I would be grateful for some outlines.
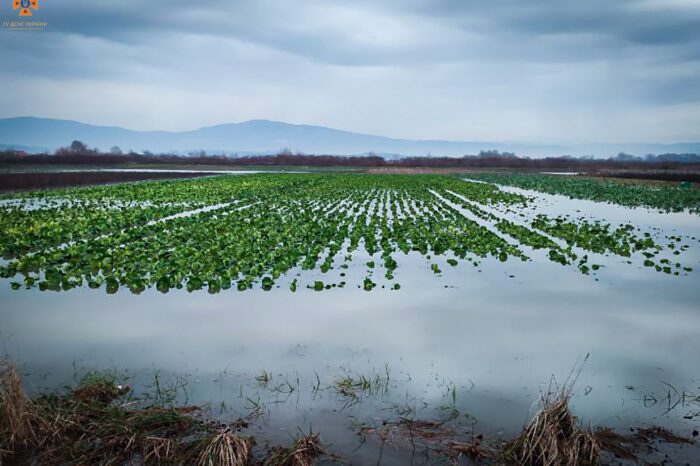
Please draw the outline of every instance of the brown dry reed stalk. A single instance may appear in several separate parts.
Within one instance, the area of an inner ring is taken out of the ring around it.
[[[325,453],[320,441],[319,435],[309,431],[309,434],[303,435],[297,438],[291,447],[287,448],[273,448],[264,463],[264,466],[310,466],[314,465],[317,458]]]
[[[503,456],[505,464],[521,466],[597,466],[601,464],[602,450],[591,428],[583,428],[577,418],[571,411],[569,404],[575,384],[588,357],[588,354],[578,368],[574,368],[563,385],[559,386],[553,378],[548,389],[542,396],[540,400],[541,407],[519,436],[504,445]]]
[[[228,428],[225,428],[212,436],[201,451],[197,459],[197,466],[236,466],[248,464],[251,454],[251,442],[238,436]]]
[[[590,429],[583,429],[580,425],[578,420],[571,412],[568,404],[570,398],[560,395],[553,399],[543,398],[543,406],[518,437],[507,443],[504,453],[508,463],[520,466],[596,466],[601,464],[601,449],[596,439]]]
[[[0,466],[5,455],[10,454],[16,450],[26,448],[33,443],[35,436],[33,429],[33,409],[32,402],[23,390],[20,378],[15,370],[7,361],[0,359]]]
[[[239,435],[229,425],[200,419],[191,413],[198,411],[192,407],[176,408],[164,408],[155,406],[133,407],[132,403],[120,404],[128,390],[118,386],[108,379],[95,378],[66,394],[43,395],[32,400],[26,395],[16,370],[5,361],[0,361],[0,466],[6,461],[16,463],[20,461],[36,465],[75,464],[106,465],[143,464],[193,465],[200,466],[236,466],[250,464],[252,441]]]

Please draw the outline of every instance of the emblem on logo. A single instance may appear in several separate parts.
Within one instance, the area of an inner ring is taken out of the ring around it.
[[[38,9],[38,0],[13,0],[13,10],[21,9],[18,16],[32,16],[31,10],[34,9],[34,10]]]

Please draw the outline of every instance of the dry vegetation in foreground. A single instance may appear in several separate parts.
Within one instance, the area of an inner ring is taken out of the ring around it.
[[[254,453],[255,440],[243,432],[257,414],[229,423],[208,420],[200,415],[200,408],[193,406],[182,407],[149,405],[130,397],[131,388],[119,386],[107,376],[93,374],[67,393],[44,395],[33,398],[28,397],[14,366],[0,360],[0,465],[25,464],[43,465],[70,464],[108,465],[147,464],[214,466],[258,465],[263,466],[311,466],[321,457],[344,463],[339,458],[326,452],[317,433],[301,433],[290,447],[273,446]],[[360,426],[359,433],[364,436],[378,436],[383,445],[427,450],[438,462],[522,466],[594,466],[619,463],[646,464],[638,452],[652,452],[658,442],[673,444],[692,444],[692,440],[678,436],[660,427],[641,429],[627,436],[606,428],[594,430],[582,426],[569,407],[572,383],[562,388],[551,389],[541,397],[541,407],[517,437],[507,442],[487,442],[483,435],[472,433],[469,438],[447,423],[403,418],[393,422],[385,421],[378,427]]]
[[[191,406],[181,407],[141,406],[140,401],[129,399],[130,388],[117,385],[110,378],[94,376],[85,380],[76,388],[64,394],[43,395],[31,400],[26,394],[16,370],[6,362],[0,362],[0,464],[26,464],[45,465],[68,464],[99,465],[154,464],[212,466],[231,466],[261,464],[268,466],[309,466],[324,452],[317,434],[301,435],[290,448],[274,447],[257,459],[253,454],[254,439],[240,432],[249,425],[250,418],[241,419],[229,424],[206,420],[198,416],[199,408]]]
[[[659,450],[659,443],[682,445],[695,443],[688,438],[680,437],[661,427],[636,429],[629,435],[618,433],[609,428],[592,429],[584,427],[572,413],[569,404],[569,394],[563,391],[551,391],[542,396],[540,409],[516,438],[506,442],[488,442],[482,434],[471,433],[466,436],[445,422],[408,419],[404,418],[393,422],[383,422],[377,427],[361,426],[357,432],[363,436],[375,436],[384,445],[423,451],[430,456],[442,458],[449,464],[478,464],[498,466],[597,466],[631,464],[651,465],[643,457]]]
[[[542,407],[518,437],[505,444],[503,451],[503,456],[507,463],[533,466],[578,465],[593,466],[602,464],[602,448],[594,432],[581,426],[578,420],[572,413],[569,407],[569,391],[563,390],[559,392],[548,391],[542,398]]]
[[[678,436],[661,427],[633,429],[634,434],[624,435],[616,432],[609,428],[599,428],[595,430],[583,426],[571,411],[569,403],[575,379],[571,383],[558,390],[549,389],[541,398],[541,407],[519,436],[503,445],[499,455],[501,464],[510,464],[526,466],[547,466],[570,465],[593,466],[612,464],[620,464],[619,459],[638,464],[648,464],[643,458],[645,454],[656,450],[655,445],[659,442],[670,444],[693,444],[692,440]]]

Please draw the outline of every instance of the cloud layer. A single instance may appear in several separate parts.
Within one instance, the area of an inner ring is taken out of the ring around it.
[[[321,125],[396,137],[539,142],[674,142],[700,139],[700,3],[693,0],[541,0],[493,0],[486,2],[407,0],[381,1],[277,0],[192,2],[183,0],[117,1],[90,2],[68,0],[41,3],[35,17],[49,24],[44,31],[0,31],[0,51],[4,64],[0,71],[0,117],[28,115],[75,119],[92,123],[118,125],[134,129],[191,129],[217,123],[262,118]],[[1,11],[3,21],[14,16],[8,4]]]

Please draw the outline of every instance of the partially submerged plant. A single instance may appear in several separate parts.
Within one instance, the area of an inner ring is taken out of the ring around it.
[[[609,428],[600,428],[594,434],[595,438],[602,450],[611,454],[616,458],[632,461],[640,461],[640,452],[646,453],[660,450],[655,446],[659,442],[678,445],[689,445],[694,443],[693,440],[679,436],[666,429],[657,426],[638,429],[632,429],[632,434],[621,434]]]
[[[357,376],[347,375],[335,380],[333,387],[337,394],[351,401],[357,401],[363,393],[372,395],[385,394],[389,391],[390,375],[388,365],[385,365],[385,369],[384,374],[376,373],[371,378],[363,375]]]
[[[263,369],[261,373],[255,377],[255,378],[258,383],[259,384],[263,386],[267,385],[271,379],[271,375],[267,370]]]
[[[0,367],[0,465],[4,460],[16,461],[20,458],[36,465],[63,464],[122,464],[136,461],[172,464],[194,464],[198,466],[234,466],[248,464],[253,441],[238,434],[232,426],[199,418],[193,414],[200,410],[196,407],[165,408],[157,406],[140,406],[122,402],[130,389],[117,386],[107,377],[92,376],[84,379],[78,387],[63,394],[42,395],[33,400],[29,399],[23,389],[15,368],[4,362]]]
[[[271,453],[265,461],[263,466],[309,466],[313,465],[318,457],[326,453],[320,441],[319,434],[315,434],[311,431],[307,434],[302,434],[296,439],[291,447],[287,448],[278,447],[273,449]]]
[[[33,428],[33,409],[32,402],[27,396],[22,387],[20,379],[14,368],[4,360],[0,360],[0,465],[4,455],[9,454],[17,450],[25,449],[35,441],[35,434]]]
[[[572,413],[569,406],[569,394],[561,393],[554,395],[549,394],[543,396],[541,408],[519,436],[505,445],[504,456],[510,464],[515,464],[521,466],[552,466],[569,465],[592,466],[601,465],[601,448],[592,431],[581,427],[578,420]]]
[[[322,447],[318,432],[300,433],[290,447],[267,447],[253,453],[254,439],[242,433],[260,413],[259,403],[249,416],[230,423],[209,420],[202,415],[198,406],[157,405],[159,397],[136,399],[129,388],[116,385],[117,378],[112,374],[92,373],[82,379],[77,387],[63,392],[29,398],[23,389],[19,375],[7,361],[0,360],[0,464],[30,464],[38,466],[60,464],[120,465],[129,464],[155,464],[209,466],[238,466],[254,464],[268,466],[311,466],[321,456],[338,459]],[[480,434],[466,431],[452,418],[445,420],[416,419],[402,415],[396,420],[385,420],[376,426],[360,425],[357,433],[379,437],[382,442],[399,448],[420,449],[458,465],[465,457],[472,461],[513,466],[593,466],[604,464],[611,454],[622,460],[641,461],[649,452],[662,451],[659,443],[680,445],[695,443],[692,439],[680,437],[660,427],[649,427],[622,434],[606,428],[593,431],[582,426],[569,407],[572,390],[578,375],[573,373],[561,389],[553,382],[542,396],[540,409],[515,439],[505,443],[490,441]],[[376,374],[372,377],[344,377],[335,381],[336,393],[357,402],[364,393],[383,393],[389,385],[390,378],[387,366],[385,375]],[[454,385],[450,391],[453,409],[456,404],[456,391]],[[319,376],[313,390],[318,391],[321,383]]]
[[[239,436],[228,428],[224,428],[210,437],[199,453],[196,464],[199,466],[235,466],[248,464],[250,458],[252,445],[250,441]]]
[[[568,266],[577,266],[584,275],[599,270],[600,264],[587,263],[586,251],[627,257],[634,253],[657,255],[666,249],[647,236],[641,237],[630,223],[619,227],[578,219],[574,221],[544,216],[513,222],[494,206],[528,207],[527,197],[503,191],[493,184],[470,182],[447,176],[269,174],[265,175],[225,176],[183,181],[147,183],[53,191],[23,195],[25,204],[0,205],[0,257],[10,260],[0,267],[0,277],[7,278],[12,289],[31,288],[58,291],[88,286],[112,294],[124,289],[137,294],[153,287],[164,294],[173,289],[218,293],[232,288],[242,292],[260,288],[268,291],[281,286],[282,278],[296,267],[328,273],[342,254],[346,261],[339,267],[347,268],[354,252],[363,249],[371,258],[380,253],[382,259],[365,261],[369,272],[357,285],[366,291],[390,287],[398,269],[397,253],[422,255],[436,274],[441,273],[439,256],[448,256],[447,263],[453,267],[466,260],[476,265],[489,256],[506,263],[510,257],[529,260],[520,246],[546,251],[550,260]],[[654,262],[647,256],[645,264],[665,274],[685,275],[693,269],[666,258]],[[662,196],[672,205],[697,207],[700,190],[694,190],[692,200],[676,189]],[[291,292],[305,286],[318,292],[340,286],[316,278],[302,285],[295,279],[288,285]],[[673,243],[666,248],[678,255],[686,249]],[[563,182],[577,188],[580,180]],[[622,196],[629,188],[617,186]]]
[[[542,174],[522,173],[470,173],[468,178],[486,182],[512,186],[554,194],[560,194],[577,199],[586,199],[602,202],[607,202],[627,206],[644,206],[658,209],[664,211],[682,211],[686,209],[696,214],[700,213],[700,189],[685,189],[672,185],[652,185],[645,183],[631,182],[623,182],[609,178],[605,179],[600,179],[578,176],[555,176]]]
[[[559,466],[563,465],[596,466],[601,464],[602,450],[591,429],[582,427],[578,419],[571,411],[569,404],[574,386],[589,355],[587,355],[579,367],[574,368],[563,385],[559,386],[553,378],[547,391],[542,394],[540,401],[540,409],[516,438],[506,443],[503,448],[503,457],[507,464],[522,466]]]

